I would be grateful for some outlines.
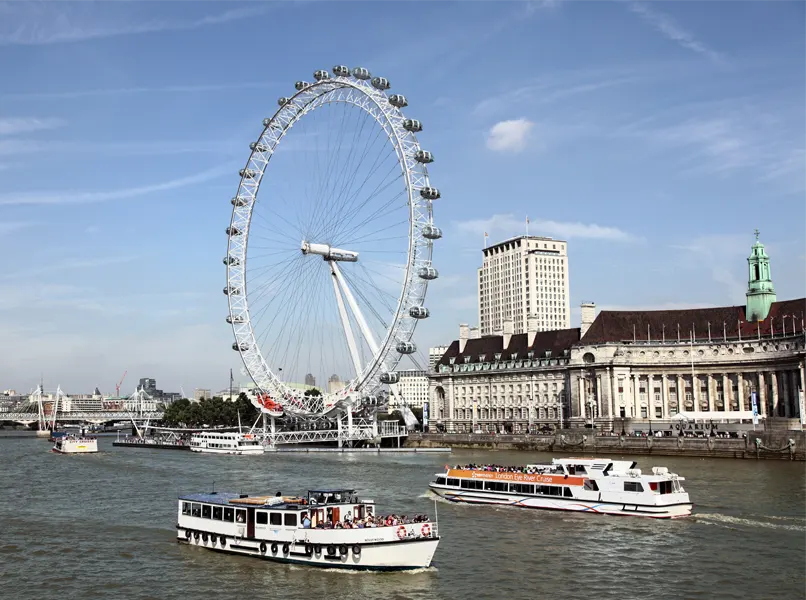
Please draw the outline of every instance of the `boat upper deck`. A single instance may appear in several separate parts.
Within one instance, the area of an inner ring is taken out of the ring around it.
[[[359,499],[354,489],[331,489],[329,490],[309,490],[306,497],[278,495],[273,496],[267,495],[252,495],[223,491],[180,495],[178,499],[182,501],[196,502],[216,505],[269,508],[273,510],[289,510],[293,511],[306,510],[313,506],[321,506],[347,504],[373,504],[373,500]]]

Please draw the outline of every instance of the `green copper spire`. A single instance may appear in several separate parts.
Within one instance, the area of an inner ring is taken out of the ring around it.
[[[766,253],[764,246],[758,239],[759,232],[757,228],[754,232],[756,240],[751,249],[751,254],[748,258],[749,275],[748,282],[748,289],[746,295],[746,320],[751,321],[762,321],[768,316],[772,302],[776,302],[776,296],[771,278],[769,258]]]

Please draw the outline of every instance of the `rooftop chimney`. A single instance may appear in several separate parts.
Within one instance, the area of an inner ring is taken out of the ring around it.
[[[538,317],[530,313],[527,317],[527,345],[530,349],[535,342],[536,335],[538,328]]]
[[[507,349],[509,345],[512,336],[514,332],[514,324],[512,319],[505,319],[503,322],[503,349]]]
[[[581,327],[580,336],[583,337],[595,319],[596,307],[595,302],[583,302],[581,305]]]
[[[478,339],[481,337],[480,330],[478,326],[471,326],[470,328],[469,339]]]
[[[468,339],[469,339],[469,326],[466,324],[460,324],[459,343],[459,352],[460,354],[464,352],[464,349]]]

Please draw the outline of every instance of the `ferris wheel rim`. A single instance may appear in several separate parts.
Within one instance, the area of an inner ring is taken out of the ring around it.
[[[388,95],[348,76],[322,79],[306,85],[291,97],[282,99],[280,108],[266,121],[256,144],[260,144],[279,122],[281,128],[269,148],[254,147],[242,173],[237,196],[233,200],[233,209],[228,232],[227,262],[231,256],[239,260],[237,264],[227,263],[227,290],[232,290],[233,283],[243,291],[239,298],[228,292],[229,317],[236,343],[232,347],[239,352],[245,368],[258,388],[264,391],[280,392],[285,397],[277,398],[284,406],[302,413],[320,413],[329,405],[354,392],[368,391],[372,395],[380,388],[379,377],[383,369],[394,370],[402,357],[392,344],[411,341],[418,320],[403,313],[406,308],[423,305],[429,280],[416,278],[415,269],[418,264],[431,265],[433,240],[425,237],[420,230],[424,224],[433,225],[431,198],[417,198],[417,189],[431,188],[426,164],[414,161],[415,154],[422,151],[413,131],[407,131],[402,124],[405,118],[398,106],[392,105]],[[269,366],[258,344],[250,319],[246,272],[249,228],[261,183],[277,148],[295,123],[311,112],[333,102],[349,103],[368,114],[388,135],[404,177],[409,219],[405,278],[396,303],[393,321],[388,327],[378,350],[362,371],[349,381],[345,389],[332,393],[324,391],[317,407],[296,406],[285,402],[287,395],[300,400],[301,391],[285,384]],[[343,90],[357,93],[360,98],[370,102],[375,111],[351,98],[324,98]],[[240,236],[235,234],[239,208],[246,210],[245,228]],[[247,184],[247,172],[253,164],[258,166],[258,172],[252,175],[253,184]],[[235,199],[247,197],[245,206],[236,205]],[[236,237],[243,237],[243,243],[233,242]],[[298,99],[307,99],[306,104],[297,104]],[[287,119],[284,125],[281,121],[284,115]]]

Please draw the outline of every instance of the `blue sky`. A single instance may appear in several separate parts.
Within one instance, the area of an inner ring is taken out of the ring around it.
[[[569,240],[572,307],[591,299],[603,308],[661,308],[743,304],[747,255],[757,226],[772,258],[772,272],[779,299],[801,297],[806,286],[804,127],[804,3],[792,2],[504,2],[70,3],[0,2],[0,234],[6,249],[0,260],[1,388],[30,389],[44,372],[47,388],[59,383],[68,391],[112,390],[125,369],[127,391],[137,377],[154,376],[162,389],[224,388],[231,366],[240,380],[223,297],[225,236],[238,177],[263,118],[276,111],[276,98],[292,93],[294,82],[340,63],[368,68],[410,99],[406,114],[426,124],[419,141],[437,157],[429,172],[444,197],[435,203],[435,220],[446,232],[433,256],[442,276],[428,290],[432,317],[416,334],[421,348],[456,338],[459,323],[477,321],[475,277],[485,230],[493,241],[524,232],[527,214],[531,232]]]

